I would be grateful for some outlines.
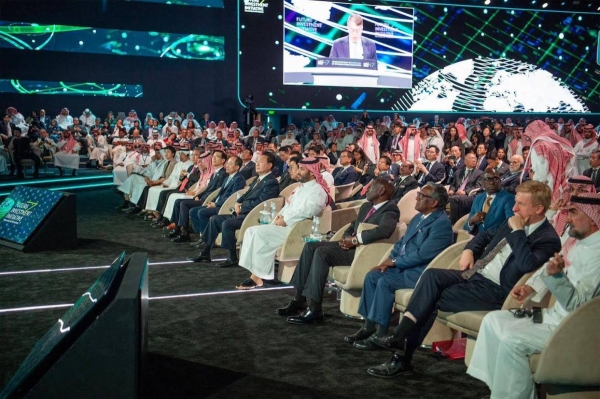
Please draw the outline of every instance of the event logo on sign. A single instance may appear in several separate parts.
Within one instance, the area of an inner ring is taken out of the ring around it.
[[[12,198],[8,197],[0,204],[0,220],[3,220],[7,214],[11,211],[15,204],[15,202]]]

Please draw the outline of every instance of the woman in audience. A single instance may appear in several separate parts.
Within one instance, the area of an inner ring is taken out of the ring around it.
[[[164,115],[164,112],[159,112],[158,118],[158,122],[160,127],[164,126],[166,123]]]
[[[506,150],[503,148],[498,148],[497,151],[498,160],[508,164],[506,156]]]
[[[137,119],[136,118],[133,122],[133,123],[132,127],[129,128],[128,133],[129,137],[130,135],[131,137],[134,130],[134,129],[138,129],[138,132],[139,130],[141,134],[141,130],[140,121]]]
[[[485,127],[484,127],[482,132],[483,138],[483,142],[486,146],[486,150],[490,151],[495,148],[495,141],[492,137],[492,133],[490,128],[487,126]]]
[[[462,141],[459,136],[457,127],[452,125],[447,133],[444,140],[443,152],[448,155],[452,146],[457,146],[462,149],[463,145]]]
[[[111,130],[111,128],[110,123],[106,120],[105,120],[100,131],[102,135],[106,137],[110,134]]]
[[[193,120],[188,120],[187,122],[186,129],[191,132],[192,132],[193,136],[197,136],[195,137],[201,136],[202,131],[201,130],[200,128],[195,125]]]
[[[117,121],[112,111],[109,111],[105,120],[105,122],[108,122],[109,126],[113,127],[114,126],[117,124]]]

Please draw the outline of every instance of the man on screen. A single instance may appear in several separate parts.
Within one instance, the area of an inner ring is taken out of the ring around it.
[[[348,19],[347,24],[349,35],[341,38],[334,41],[329,57],[336,58],[346,58],[361,59],[377,61],[376,48],[375,42],[372,40],[362,36],[363,28],[363,18],[357,14],[353,14]]]

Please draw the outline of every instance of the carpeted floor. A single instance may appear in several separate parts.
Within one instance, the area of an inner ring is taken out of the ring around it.
[[[326,322],[316,326],[297,326],[288,324],[273,311],[290,300],[293,291],[283,286],[269,286],[278,289],[237,292],[232,288],[249,275],[241,268],[219,270],[209,265],[183,262],[187,256],[194,254],[189,244],[173,244],[139,218],[114,210],[122,199],[110,189],[77,193],[79,247],[74,250],[27,254],[0,247],[0,272],[100,266],[107,266],[123,249],[129,254],[137,251],[148,252],[151,264],[149,270],[149,352],[144,379],[144,396],[158,398],[210,397],[219,398],[265,398],[276,397],[299,398],[327,397],[334,398],[358,397],[457,398],[478,398],[490,393],[484,384],[466,375],[463,360],[451,361],[425,350],[419,351],[414,358],[415,373],[409,377],[384,380],[371,377],[365,373],[367,367],[386,361],[390,355],[384,352],[361,352],[343,342],[343,336],[354,333],[361,325],[360,321],[348,319],[340,313],[338,302],[332,296],[325,302]],[[73,303],[105,269],[91,269],[0,275],[0,310],[40,305]],[[6,384],[35,343],[67,309],[57,309],[0,313],[0,388]],[[179,298],[167,298],[174,294],[206,294]],[[215,249],[212,258],[224,257],[224,251]]]

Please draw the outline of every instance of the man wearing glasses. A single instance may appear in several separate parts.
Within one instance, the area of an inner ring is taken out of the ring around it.
[[[477,195],[474,199],[469,218],[464,227],[464,229],[474,235],[495,227],[514,215],[512,209],[515,203],[515,196],[502,189],[501,188],[501,179],[496,171],[490,167],[488,167],[483,177],[482,181],[485,192]]]

